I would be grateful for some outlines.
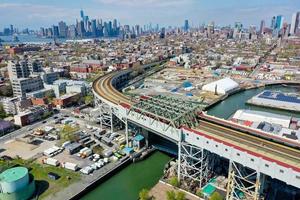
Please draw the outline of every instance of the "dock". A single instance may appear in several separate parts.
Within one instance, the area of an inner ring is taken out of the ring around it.
[[[102,168],[98,170],[93,172],[93,174],[89,175],[83,175],[81,180],[73,184],[57,193],[51,195],[46,198],[46,200],[59,199],[77,200],[79,199],[99,185],[121,170],[122,169],[129,165],[132,161],[130,157],[126,156],[127,157],[124,157],[118,161],[113,163],[110,163]]]
[[[260,106],[263,107],[272,108],[296,112],[300,112],[300,97],[295,95],[290,95],[279,92],[275,92],[266,90],[248,100],[246,103],[250,105]]]

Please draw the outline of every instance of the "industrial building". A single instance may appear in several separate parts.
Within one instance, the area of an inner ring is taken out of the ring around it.
[[[225,78],[220,80],[212,82],[203,86],[202,89],[202,90],[210,92],[214,92],[215,93],[225,95],[223,94],[228,94],[238,89],[239,88],[239,84],[231,79],[229,78]]]
[[[300,97],[295,95],[290,95],[279,92],[267,91],[263,91],[263,92],[255,96],[246,102],[249,104],[253,104],[254,105],[268,107],[280,109],[300,112]]]
[[[31,198],[35,191],[35,182],[33,178],[29,173],[27,168],[23,167],[15,167],[6,170],[0,174],[0,199],[3,200],[26,200]]]
[[[277,124],[287,128],[290,126],[291,118],[291,117],[281,115],[270,113],[258,111],[248,110],[244,110],[240,109],[242,110],[237,110],[235,114],[234,114],[232,118],[238,120],[248,121],[255,122],[266,122],[274,124]]]

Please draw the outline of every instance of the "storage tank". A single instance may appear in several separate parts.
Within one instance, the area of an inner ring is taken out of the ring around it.
[[[0,174],[0,192],[3,193],[12,193],[27,186],[29,182],[29,178],[28,169],[24,167],[15,167],[6,170]]]

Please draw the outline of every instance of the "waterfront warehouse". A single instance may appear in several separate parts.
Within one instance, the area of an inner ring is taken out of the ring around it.
[[[275,108],[286,110],[296,111],[300,112],[300,97],[295,95],[289,95],[279,92],[267,91],[263,91],[263,92],[255,96],[246,102],[249,104],[260,106]]]
[[[35,183],[32,176],[28,173],[28,169],[24,167],[15,167],[6,170],[0,174],[0,199],[3,200],[26,200],[30,198],[32,196],[35,191]]]
[[[232,92],[233,92],[239,88],[239,84],[231,79],[229,78],[225,78],[220,80],[212,82],[203,86],[202,89],[202,90],[212,92],[216,92],[218,94],[222,94],[222,95],[231,93]]]
[[[233,119],[245,121],[258,122],[258,123],[263,122],[268,122],[268,123],[281,125],[282,127],[289,128],[291,120],[291,117],[275,114],[266,112],[249,110],[245,110],[241,109],[236,111],[232,118]]]

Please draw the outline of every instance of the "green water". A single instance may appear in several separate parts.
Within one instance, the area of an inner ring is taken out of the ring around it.
[[[289,111],[286,111],[269,108],[257,107],[259,106],[246,105],[246,101],[252,97],[258,94],[264,90],[280,91],[282,92],[291,93],[291,92],[295,93],[300,91],[300,87],[286,87],[278,85],[276,86],[270,86],[263,88],[253,89],[241,92],[233,95],[208,110],[208,114],[218,117],[222,118],[227,119],[232,115],[234,114],[236,110],[241,109],[248,109],[262,111],[275,113],[285,115],[292,116],[300,118],[300,114],[298,113],[293,113]]]
[[[172,158],[160,152],[156,152],[145,160],[137,163],[131,164],[127,167],[103,183],[98,186],[92,191],[82,198],[84,200],[137,200],[139,192],[144,188],[151,189],[158,181],[162,177],[165,164]]]

